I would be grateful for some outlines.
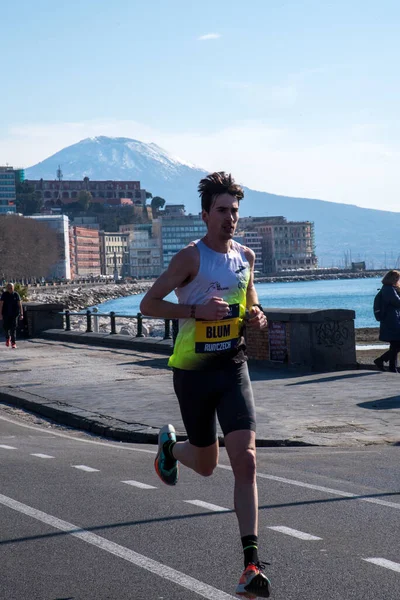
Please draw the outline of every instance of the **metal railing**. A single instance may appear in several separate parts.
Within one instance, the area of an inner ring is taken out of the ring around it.
[[[178,328],[178,319],[158,319],[154,317],[145,317],[139,312],[135,315],[118,314],[113,311],[109,313],[101,313],[94,310],[87,309],[86,312],[76,312],[67,310],[57,313],[65,317],[65,331],[71,331],[71,317],[82,317],[86,316],[86,333],[99,332],[99,318],[110,318],[110,334],[113,335],[117,334],[116,319],[129,319],[137,321],[137,329],[135,337],[146,337],[143,331],[143,320],[151,320],[164,321],[164,340],[175,339]]]

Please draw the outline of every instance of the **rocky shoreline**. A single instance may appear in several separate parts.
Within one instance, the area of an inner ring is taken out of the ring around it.
[[[293,273],[286,276],[256,277],[255,280],[256,283],[286,283],[302,281],[334,280],[363,279],[379,277],[383,277],[387,271],[368,271],[352,272],[348,272],[339,272],[298,274],[294,275]]]
[[[100,304],[108,300],[140,294],[146,292],[152,284],[151,280],[145,282],[126,284],[111,284],[86,287],[82,285],[61,287],[61,286],[37,288],[29,288],[28,293],[28,301],[46,303],[61,303],[71,311],[79,311],[94,305]]]

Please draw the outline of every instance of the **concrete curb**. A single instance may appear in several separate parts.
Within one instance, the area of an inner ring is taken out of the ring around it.
[[[158,444],[158,429],[139,423],[128,423],[89,411],[83,410],[61,402],[55,402],[18,390],[11,391],[6,388],[0,388],[0,401],[7,404],[33,412],[61,424],[77,429],[81,429],[100,436],[123,442],[147,444]],[[286,439],[269,439],[256,437],[256,447],[314,447],[319,445],[301,441]],[[183,441],[187,439],[185,434],[177,432],[177,441]],[[224,447],[223,438],[219,437],[219,444]]]

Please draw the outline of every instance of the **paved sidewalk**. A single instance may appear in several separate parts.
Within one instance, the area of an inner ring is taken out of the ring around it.
[[[184,430],[172,385],[172,379],[165,354],[128,349],[111,348],[42,339],[19,340],[17,350],[8,349],[0,340],[0,401],[26,408],[62,423],[125,441],[140,442],[156,442],[159,427],[168,422],[173,423],[184,440]],[[251,366],[251,374],[256,402],[258,423],[257,445],[314,445],[345,446],[400,443],[400,375],[369,370],[360,370],[329,373],[309,373],[292,370]]]

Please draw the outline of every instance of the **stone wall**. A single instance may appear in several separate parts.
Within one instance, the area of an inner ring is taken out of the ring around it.
[[[268,328],[261,331],[256,331],[249,328],[246,333],[246,338],[249,358],[268,363],[305,367],[318,370],[326,370],[355,367],[356,363],[355,336],[354,322],[355,316],[355,311],[338,309],[333,310],[283,309],[263,309],[268,319]]]

